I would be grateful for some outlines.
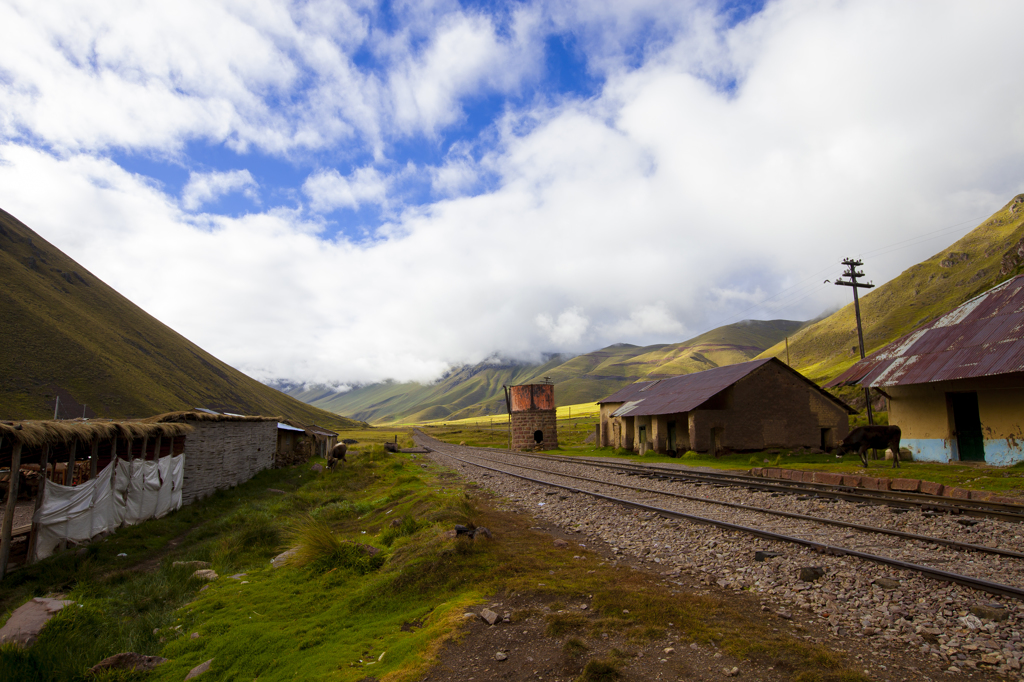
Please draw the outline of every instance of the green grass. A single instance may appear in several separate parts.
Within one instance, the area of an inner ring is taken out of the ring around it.
[[[588,614],[551,615],[548,635],[557,639],[576,633],[564,646],[565,654],[582,662],[587,650],[581,639],[613,630],[636,644],[664,636],[664,623],[673,622],[686,641],[714,641],[728,653],[785,662],[797,673],[815,670],[821,651],[779,632],[767,632],[758,618],[749,618],[727,603],[705,596],[669,593],[648,575],[602,562],[583,548],[575,550],[585,561],[553,546],[550,536],[532,529],[533,521],[522,514],[495,509],[478,486],[456,483],[448,472],[418,456],[386,453],[378,443],[334,473],[313,474],[307,466],[261,473],[250,482],[146,524],[126,529],[90,546],[84,556],[68,551],[10,575],[0,586],[0,612],[7,613],[33,596],[60,594],[82,605],[66,608],[50,622],[36,646],[24,651],[8,647],[0,650],[0,679],[32,680],[86,680],[85,669],[113,652],[132,651],[171,659],[144,679],[180,681],[192,667],[213,658],[210,679],[305,679],[413,681],[422,677],[445,641],[458,636],[466,609],[503,593],[531,594],[552,606],[590,599]],[[221,577],[207,586],[191,577],[192,569],[172,566],[175,560],[208,560]],[[455,523],[490,527],[494,538],[470,541],[447,534]],[[272,569],[269,559],[294,544],[301,548],[290,564]],[[587,674],[611,674],[595,663]],[[613,655],[605,661],[616,667],[622,662]]]

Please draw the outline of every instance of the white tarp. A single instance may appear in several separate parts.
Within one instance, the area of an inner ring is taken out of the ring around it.
[[[81,543],[123,525],[133,525],[150,518],[160,518],[172,510],[180,508],[182,499],[183,455],[163,457],[157,462],[137,460],[130,463],[124,460],[117,460],[116,465],[106,467],[96,478],[74,487],[65,486],[47,481],[44,488],[42,503],[33,518],[37,531],[34,560],[38,560],[50,555],[62,539]]]

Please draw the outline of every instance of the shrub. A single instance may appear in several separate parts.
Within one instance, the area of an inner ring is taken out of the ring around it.
[[[692,450],[689,450],[682,455],[681,456],[682,459],[691,460],[699,459],[702,457],[700,453]]]

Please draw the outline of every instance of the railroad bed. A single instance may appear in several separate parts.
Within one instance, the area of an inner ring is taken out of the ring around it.
[[[1024,559],[1013,554],[1024,554],[1024,527],[1019,522],[942,513],[924,508],[894,507],[801,494],[643,477],[567,458],[541,458],[503,451],[447,445],[416,432],[417,443],[434,449],[431,457],[504,496],[541,519],[610,546],[613,553],[640,559],[671,579],[685,571],[708,585],[754,592],[780,616],[806,618],[840,636],[862,638],[882,656],[896,656],[910,646],[945,667],[966,671],[981,667],[1019,679],[1024,658],[1024,602]],[[924,540],[824,524],[810,520],[715,504],[710,500],[809,517],[825,518],[905,534],[932,536]],[[816,544],[818,549],[709,525],[707,521],[750,527]],[[851,555],[847,551],[929,568],[933,578],[909,568],[884,564]],[[934,580],[951,573],[988,588],[988,592],[945,580]],[[665,511],[630,508],[568,488],[585,490],[610,498]],[[821,567],[825,575],[809,583],[800,579],[801,568]],[[994,548],[1005,554],[962,549],[957,542]],[[775,554],[760,562],[754,557],[759,551]],[[697,522],[679,516],[690,515],[705,521]]]

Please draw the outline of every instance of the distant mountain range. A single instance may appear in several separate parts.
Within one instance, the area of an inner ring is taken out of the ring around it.
[[[278,388],[292,396],[322,408],[373,423],[413,422],[442,419],[453,419],[504,413],[506,409],[502,386],[540,382],[547,377],[554,383],[557,404],[564,405],[596,401],[635,381],[688,373],[749,360],[800,328],[805,323],[785,320],[747,321],[721,327],[681,343],[644,346],[616,344],[600,350],[576,356],[551,355],[543,363],[535,364],[493,358],[476,365],[456,368],[432,384],[385,382],[363,386],[341,393],[323,387],[277,384]]]
[[[357,423],[299,401],[259,382],[215,358],[139,308],[8,213],[0,211],[0,345],[0,419],[45,419],[54,417],[55,401],[60,398],[60,416],[140,417],[175,410],[203,407],[241,413],[285,417],[334,428],[352,428]]]

